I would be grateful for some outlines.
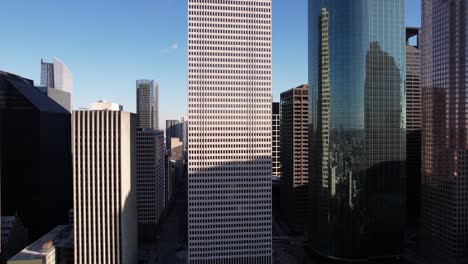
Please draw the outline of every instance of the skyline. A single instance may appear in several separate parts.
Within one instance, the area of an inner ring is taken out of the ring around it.
[[[40,84],[40,59],[49,61],[56,56],[68,66],[74,77],[74,88],[72,96],[74,108],[87,107],[93,102],[99,100],[107,100],[123,105],[125,111],[136,112],[135,80],[140,79],[154,79],[160,84],[160,129],[165,128],[165,120],[187,115],[187,1],[177,0],[139,1],[137,2],[123,1],[118,5],[110,1],[93,2],[88,0],[83,1],[61,2],[49,0],[39,2],[20,0],[4,2],[3,9],[23,16],[12,23],[11,16],[0,16],[0,23],[8,26],[4,28],[5,34],[11,41],[2,43],[3,47],[0,51],[0,69],[34,80],[35,84]],[[273,70],[273,101],[279,101],[279,93],[307,82],[307,0],[297,0],[287,1],[273,0]],[[407,26],[420,26],[420,0],[408,0],[406,14]]]

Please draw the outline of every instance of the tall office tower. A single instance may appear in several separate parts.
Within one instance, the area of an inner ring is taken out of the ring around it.
[[[272,176],[279,177],[281,177],[281,172],[280,151],[280,115],[280,106],[278,102],[273,102],[272,105]]]
[[[157,130],[159,129],[159,86],[157,82],[153,80],[136,80],[137,100],[137,112],[138,118],[137,123],[137,127],[144,128],[149,128]]]
[[[180,117],[176,120],[166,120],[166,149],[169,150],[172,148],[171,143],[172,138],[178,138],[183,144],[183,149],[185,150],[187,149],[188,123],[187,119],[183,117]]]
[[[330,0],[326,1],[309,1],[309,107],[310,111],[309,128],[309,164],[311,203],[310,240],[312,249],[321,255],[331,258],[354,260],[400,255],[403,244],[405,221],[406,145],[405,90],[405,0],[360,0],[352,1]]]
[[[32,241],[38,238],[57,225],[67,223],[68,213],[72,206],[71,127],[71,114],[33,86],[33,82],[15,75],[0,71],[0,148],[1,158],[0,162],[1,188],[1,215],[6,216],[17,215],[29,232],[29,237]]]
[[[75,264],[112,263],[132,264],[137,262],[137,227],[136,196],[136,174],[135,170],[136,158],[135,148],[136,130],[136,120],[135,115],[127,112],[107,110],[96,110],[92,108],[88,111],[74,111],[72,115],[73,135],[73,170],[74,186],[73,190],[74,202]]]
[[[58,59],[54,57],[52,63],[44,62],[41,58],[41,73],[40,90],[48,95],[52,99],[70,112],[72,111],[72,107],[71,98],[73,83],[73,77],[70,71],[65,64]]]
[[[297,231],[305,231],[309,219],[308,217],[310,205],[308,197],[308,184],[309,180],[308,169],[308,146],[308,85],[305,84],[281,93],[281,159],[283,171],[282,177],[280,182],[281,200],[281,209],[289,224]]]
[[[206,0],[189,0],[188,17],[188,92],[189,128],[188,173],[188,263],[272,263],[271,155],[272,127],[271,97],[271,0],[218,1]]]
[[[422,247],[428,258],[438,263],[468,263],[468,143],[467,124],[468,114],[467,110],[468,74],[466,62],[468,55],[468,31],[468,1],[422,0],[422,34],[421,43],[423,71],[422,76],[423,110],[422,135],[422,201],[421,205]]]
[[[164,210],[165,202],[165,158],[164,135],[163,131],[146,128],[138,128],[137,132],[136,145],[137,156],[136,154],[137,199],[138,228],[139,238],[142,241],[150,241],[156,239],[158,222]]]
[[[406,136],[407,144],[407,189],[406,193],[407,197],[406,209],[407,219],[407,223],[409,227],[414,228],[418,226],[420,213],[421,179],[421,122],[422,118],[421,75],[421,61],[420,38],[421,32],[420,28],[406,28],[406,38],[407,42],[406,49],[406,114],[407,132]]]
[[[1,218],[1,227],[2,225],[1,234],[1,245],[2,249],[0,253],[0,263],[4,264],[10,258],[20,251],[26,246],[28,245],[28,231],[23,225],[18,217],[12,216],[5,216]]]

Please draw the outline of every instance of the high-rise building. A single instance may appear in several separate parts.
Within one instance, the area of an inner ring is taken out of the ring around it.
[[[220,1],[215,4],[210,0],[189,0],[188,5],[188,109],[189,113],[188,186],[188,263],[272,263],[271,153],[272,130],[271,59],[271,0]]]
[[[414,228],[418,226],[420,212],[421,180],[421,122],[422,118],[421,75],[421,61],[420,38],[421,32],[420,28],[406,28],[406,38],[407,42],[406,49],[406,104],[407,150],[407,192],[406,190],[407,201],[406,205],[407,223],[409,227]]]
[[[29,230],[29,238],[32,242],[59,224],[67,223],[69,211],[72,207],[71,127],[70,113],[36,88],[31,81],[9,73],[0,71],[0,153],[1,197],[1,216],[18,216],[22,223]]]
[[[467,110],[468,74],[466,63],[468,56],[468,18],[468,1],[422,0],[422,36],[421,40],[423,109],[422,128],[422,180],[421,227],[422,231],[421,240],[424,253],[428,258],[438,263],[468,263],[468,132],[468,114]]]
[[[280,183],[281,210],[291,227],[298,231],[305,231],[309,219],[308,216],[310,208],[308,189],[309,176],[308,173],[308,112],[308,85],[305,84],[281,93],[281,148],[282,175]]]
[[[28,245],[28,231],[21,222],[19,218],[14,216],[2,216],[1,219],[1,233],[0,231],[1,245],[2,249],[0,253],[0,263],[4,264],[10,258],[20,251],[26,246]]]
[[[272,176],[279,177],[281,177],[281,172],[280,149],[280,104],[277,102],[273,102],[272,105]]]
[[[95,110],[91,108],[89,111],[74,111],[72,115],[73,131],[73,147],[74,206],[75,264],[111,263],[133,264],[137,262],[137,232],[136,187],[136,154],[135,150],[136,130],[136,118],[133,114],[121,111],[103,110]]]
[[[144,128],[150,128],[155,130],[159,130],[159,86],[157,82],[153,80],[136,80],[137,102],[137,112],[138,118],[137,123],[137,127]]]
[[[54,57],[52,63],[44,62],[41,58],[41,78],[40,85],[39,89],[60,105],[66,109],[70,112],[72,111],[72,105],[71,98],[73,83],[73,77],[70,71],[66,65],[58,59]]]
[[[405,87],[405,0],[362,0],[352,1],[330,0],[326,1],[309,1],[309,107],[310,111],[309,128],[309,164],[311,204],[310,237],[311,247],[316,253],[331,258],[354,260],[400,255],[403,244],[405,221],[406,146]]]
[[[138,128],[136,142],[136,167],[137,187],[136,191],[137,195],[137,202],[138,226],[139,240],[144,241],[148,241],[155,240],[157,235],[157,229],[160,218],[164,210],[165,204],[165,161],[164,132],[147,128]]]
[[[183,144],[183,149],[187,151],[187,141],[188,123],[187,119],[183,117],[180,117],[176,120],[166,120],[166,149],[169,150],[172,148],[171,143],[172,138],[178,138]]]

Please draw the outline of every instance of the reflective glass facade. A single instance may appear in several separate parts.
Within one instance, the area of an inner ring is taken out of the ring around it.
[[[405,0],[318,0],[309,2],[309,128],[311,216],[310,227],[311,246],[319,254],[333,258],[352,259],[398,255],[402,247],[405,218],[406,123],[405,110]]]

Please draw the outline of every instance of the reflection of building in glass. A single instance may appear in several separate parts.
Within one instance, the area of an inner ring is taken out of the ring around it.
[[[406,132],[405,115],[405,47],[404,14],[405,2],[401,0],[390,1],[380,0],[339,1],[309,1],[309,108],[311,112],[309,127],[309,164],[311,203],[310,239],[312,249],[321,255],[341,259],[355,259],[399,255],[403,244],[405,213]]]
[[[281,172],[280,149],[281,144],[280,143],[280,122],[281,118],[280,111],[280,104],[277,102],[273,102],[272,105],[272,176],[279,177],[281,177],[282,173]]]
[[[193,264],[238,263],[272,263],[271,152],[272,131],[271,60],[271,0],[218,1],[215,5],[212,0],[188,0],[188,108],[189,114],[188,185],[188,263]]]
[[[468,56],[467,15],[468,1],[422,0],[422,33],[421,44],[423,69],[422,74],[423,107],[422,138],[422,172],[421,179],[422,183],[421,224],[422,233],[421,238],[423,253],[431,260],[438,263],[468,263],[468,123],[467,88],[468,73],[466,62]]]
[[[283,174],[281,178],[281,209],[289,224],[298,231],[305,231],[305,225],[308,220],[309,207],[308,192],[308,114],[308,85],[302,85],[281,93],[281,158],[283,166]]]
[[[406,35],[407,40],[406,51],[406,113],[407,135],[407,198],[406,209],[407,217],[407,224],[411,227],[416,227],[419,221],[420,210],[421,182],[421,120],[422,116],[421,91],[421,52],[419,43],[421,32],[420,28],[406,28]],[[409,41],[415,38],[415,44]]]

